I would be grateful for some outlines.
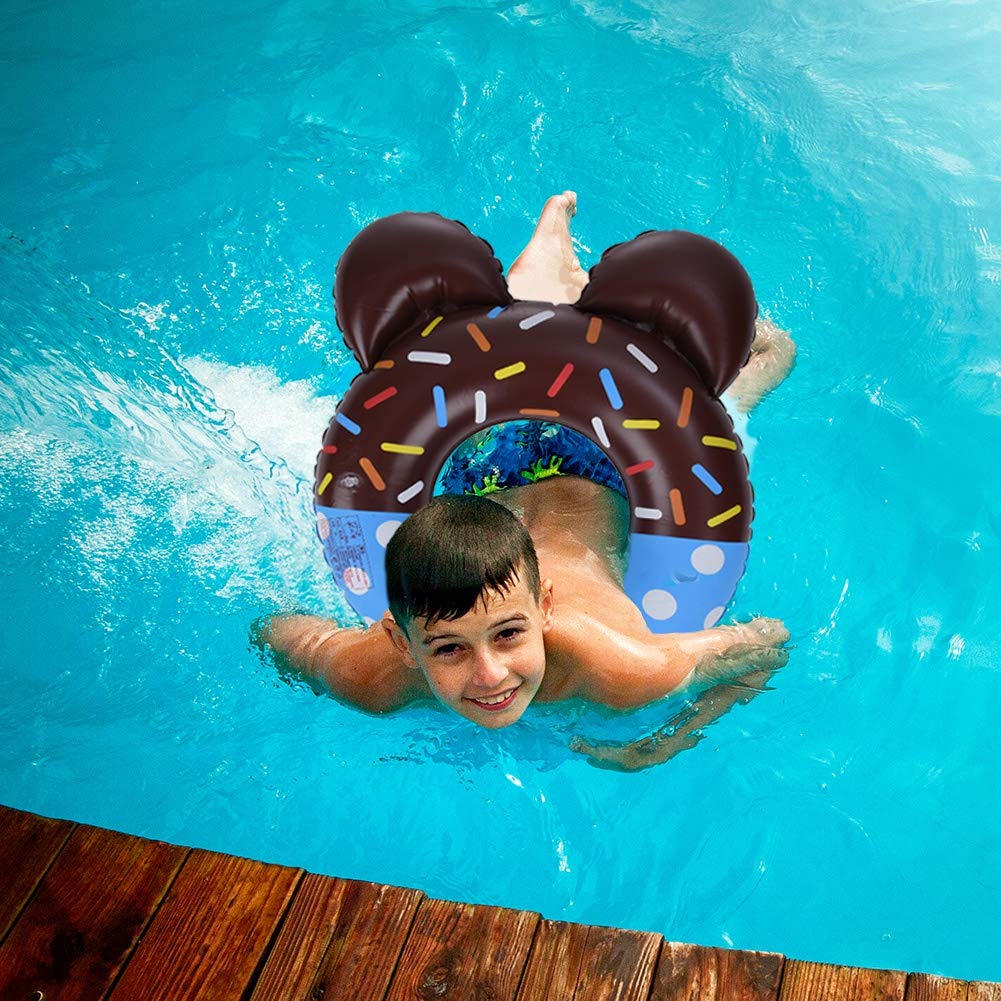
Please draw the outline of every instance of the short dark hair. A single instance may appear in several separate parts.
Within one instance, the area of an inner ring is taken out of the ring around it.
[[[391,613],[401,627],[418,618],[430,622],[456,619],[469,612],[480,598],[490,592],[506,594],[520,569],[536,602],[541,594],[536,549],[526,528],[507,508],[486,498],[470,495],[445,495],[433,499],[431,503],[404,521],[393,535],[386,549],[386,571],[388,602]]]

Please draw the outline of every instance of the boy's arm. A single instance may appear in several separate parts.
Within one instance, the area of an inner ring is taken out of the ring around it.
[[[280,667],[288,668],[311,680],[319,682],[322,688],[337,698],[370,712],[381,713],[393,710],[420,696],[414,672],[408,670],[379,622],[365,629],[340,627],[332,620],[310,615],[272,616],[254,628],[253,639],[260,645],[267,645],[275,655]]]
[[[593,745],[578,737],[571,742],[571,749],[588,755],[592,763],[600,767],[629,771],[636,771],[669,760],[682,750],[694,747],[705,735],[701,732],[737,704],[745,705],[756,695],[768,689],[766,683],[780,664],[776,664],[769,668],[757,668],[712,687],[702,693],[697,699],[652,734],[640,740],[623,745]]]
[[[788,654],[780,647],[789,639],[789,633],[778,619],[756,618],[747,623],[679,634],[653,634],[646,629],[623,632],[591,615],[579,615],[566,624],[569,636],[564,639],[564,646],[572,651],[575,673],[579,680],[578,690],[565,693],[619,709],[638,708],[692,684],[704,687],[760,669],[773,669],[785,663]]]

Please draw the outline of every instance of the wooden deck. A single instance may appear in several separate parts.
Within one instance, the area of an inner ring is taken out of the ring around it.
[[[960,981],[927,975],[841,967],[789,959],[777,954],[735,951],[667,942],[661,935],[549,921],[533,913],[431,899],[419,891],[313,875],[303,871],[143,839],[0,807],[0,1000],[5,1001],[335,1001],[467,1001],[664,1001],[850,999],[861,1001],[1001,1001],[1001,985]]]

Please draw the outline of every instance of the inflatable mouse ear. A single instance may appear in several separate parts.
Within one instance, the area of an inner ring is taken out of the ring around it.
[[[405,332],[438,316],[462,308],[489,304],[507,305],[513,301],[504,278],[502,265],[494,256],[491,246],[458,221],[449,220],[436,213],[402,212],[373,221],[354,237],[337,263],[334,293],[336,319],[346,342],[365,372],[371,369],[388,346]]]
[[[747,359],[754,335],[757,306],[751,280],[735,256],[713,240],[689,232],[651,230],[607,249],[590,272],[590,279],[575,307],[587,313],[614,315],[650,331],[676,350],[693,366],[707,387],[717,396],[731,383]]]

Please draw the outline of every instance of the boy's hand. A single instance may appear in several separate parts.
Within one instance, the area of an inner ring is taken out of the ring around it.
[[[640,740],[627,744],[593,744],[580,737],[571,739],[570,749],[588,756],[588,763],[600,768],[619,771],[638,771],[669,760],[682,750],[694,747],[701,738],[697,735],[688,734],[680,735],[658,731]]]
[[[739,631],[744,638],[746,642],[757,645],[780,646],[789,640],[790,635],[783,622],[776,618],[756,617],[748,622],[724,628],[728,628]]]
[[[724,642],[709,650],[701,657],[692,677],[693,682],[716,682],[729,678],[733,678],[755,669],[773,671],[785,665],[788,660],[788,650],[782,648],[791,637],[783,622],[774,618],[756,617],[748,622],[719,627],[715,630],[724,634]]]

